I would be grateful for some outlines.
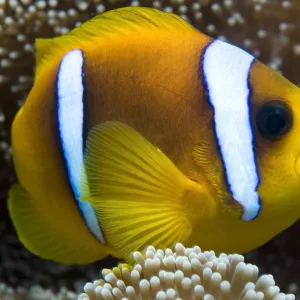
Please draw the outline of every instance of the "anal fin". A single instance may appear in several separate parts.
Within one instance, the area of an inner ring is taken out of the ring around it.
[[[107,256],[105,247],[98,242],[91,234],[88,230],[83,220],[81,220],[79,211],[71,210],[71,204],[69,211],[62,211],[58,200],[65,201],[69,199],[56,199],[57,203],[51,203],[51,199],[44,198],[50,201],[41,201],[44,199],[33,199],[20,185],[16,184],[9,191],[8,207],[11,218],[20,240],[27,249],[36,255],[43,258],[66,264],[87,264]],[[80,223],[76,222],[78,219]]]

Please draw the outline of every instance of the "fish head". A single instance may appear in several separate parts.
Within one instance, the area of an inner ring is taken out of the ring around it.
[[[277,215],[282,215],[287,213],[292,214],[295,219],[299,218],[300,198],[300,140],[299,136],[300,130],[300,89],[276,72],[262,63],[254,61],[250,75],[251,94],[250,99],[250,108],[254,138],[254,149],[259,177],[259,182],[257,190],[261,200],[262,209],[262,213],[272,216]]]

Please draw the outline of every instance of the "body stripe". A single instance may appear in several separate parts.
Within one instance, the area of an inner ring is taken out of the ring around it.
[[[100,242],[104,243],[104,239],[95,214],[91,204],[87,201],[80,201],[81,192],[80,194],[83,167],[84,145],[83,133],[84,119],[84,94],[83,71],[83,54],[81,50],[72,50],[63,57],[58,71],[57,84],[57,98],[58,120],[58,125],[61,144],[67,168],[69,179],[77,204],[87,226],[91,232]]]
[[[260,208],[260,201],[257,189],[259,182],[259,177],[257,169],[253,141],[253,135],[250,116],[249,100],[251,93],[251,89],[248,81],[254,57],[246,52],[234,46],[215,39],[206,49],[203,55],[202,67],[209,100],[213,107],[214,111],[214,119],[216,135],[225,170],[227,180],[229,187],[234,199],[242,205],[244,212],[242,218],[244,220],[252,220],[259,214]]]

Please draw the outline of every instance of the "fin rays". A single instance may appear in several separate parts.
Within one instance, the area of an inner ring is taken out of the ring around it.
[[[49,259],[66,264],[71,264],[75,263],[84,264],[89,263],[97,259],[101,259],[105,254],[104,248],[94,240],[91,236],[84,241],[79,238],[84,235],[80,224],[74,224],[74,230],[76,225],[79,226],[77,231],[70,232],[68,228],[63,228],[66,221],[62,214],[58,214],[50,215],[57,210],[51,206],[50,201],[45,205],[31,198],[23,188],[18,185],[14,185],[11,189],[9,193],[8,207],[11,218],[20,240],[31,252],[45,259]],[[84,233],[89,234],[83,223]]]
[[[156,246],[171,246],[180,239],[186,241],[191,232],[191,225],[184,214],[183,195],[189,181],[162,152],[150,143],[132,128],[122,123],[110,121],[96,126],[89,134],[86,146],[85,165],[84,175],[86,180],[83,185],[83,191],[84,199],[89,199],[95,210],[109,246],[116,251],[116,255],[130,260],[131,251],[143,250],[145,245],[150,241]]]

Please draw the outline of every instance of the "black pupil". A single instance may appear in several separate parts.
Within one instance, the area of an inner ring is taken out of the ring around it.
[[[278,100],[274,100],[266,102],[262,105],[258,112],[256,116],[256,123],[260,132],[263,136],[267,138],[272,139],[279,137],[287,133],[291,128],[293,123],[292,112],[290,108],[287,104],[282,101]]]
[[[285,127],[286,123],[285,121],[278,111],[276,111],[272,113],[267,117],[266,124],[267,122],[267,128],[269,129],[270,133],[275,134],[279,133],[281,130],[281,129]]]

